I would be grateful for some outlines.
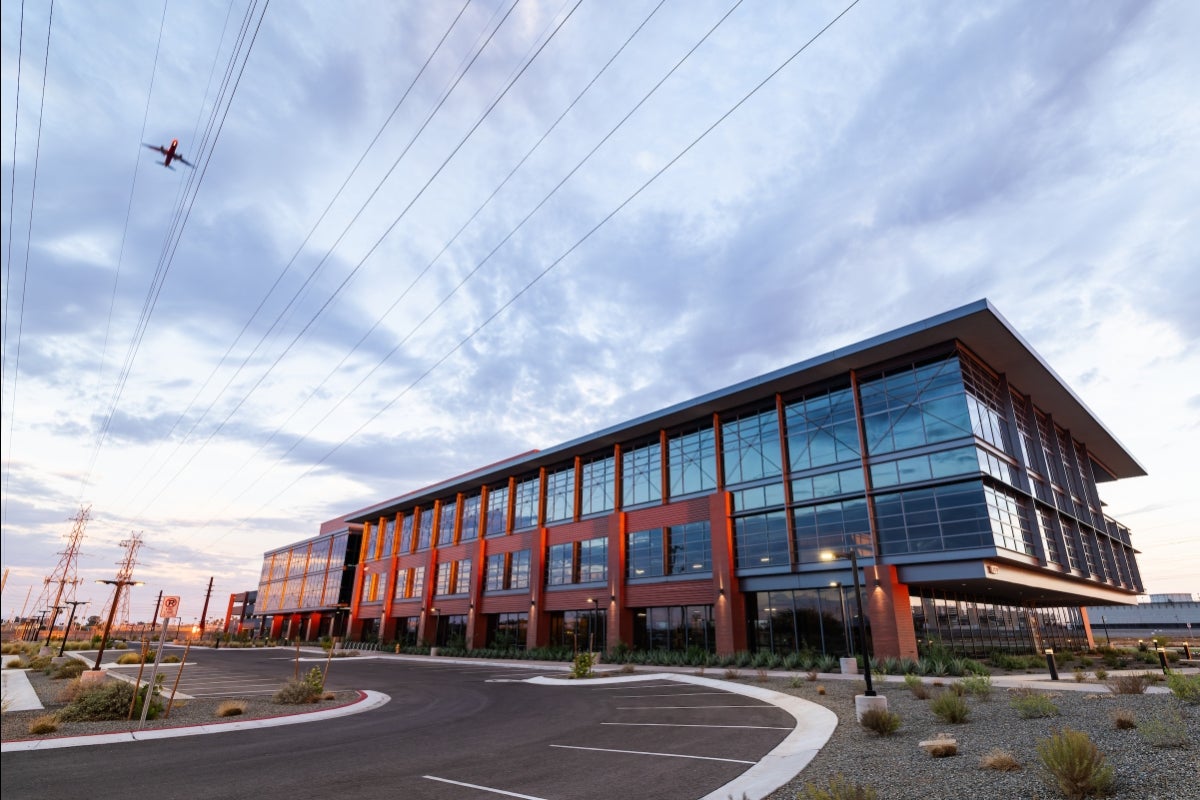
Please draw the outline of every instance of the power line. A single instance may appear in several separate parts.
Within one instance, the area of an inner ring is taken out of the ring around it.
[[[650,186],[669,170],[791,63],[860,2],[853,0],[843,10],[788,57],[622,201],[598,221],[570,246],[447,351],[382,407],[361,424],[349,435],[329,450],[305,472],[287,484],[249,516],[254,517],[288,490],[307,477],[400,400],[516,302]],[[717,27],[741,4],[739,0],[713,29]],[[228,531],[213,542],[218,541],[232,531]]]

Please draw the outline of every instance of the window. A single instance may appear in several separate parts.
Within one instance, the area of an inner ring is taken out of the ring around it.
[[[406,554],[412,552],[413,538],[413,526],[415,514],[415,509],[406,513],[401,521],[401,527],[399,553]]]
[[[439,596],[446,595],[451,593],[451,582],[453,574],[453,562],[443,562],[436,565],[436,570],[435,589],[434,594]]]
[[[786,565],[790,563],[786,518],[783,510],[735,518],[735,531],[736,559],[738,568],[749,568]]]
[[[661,501],[662,497],[662,458],[660,442],[654,443],[622,452],[622,468],[623,504],[625,507]]]
[[[511,553],[511,558],[509,582],[509,589],[527,589],[530,583],[531,550],[522,550]]]
[[[538,513],[539,485],[540,481],[538,475],[517,483],[515,495],[514,521],[513,526],[515,530],[537,526],[539,517]]]
[[[928,364],[906,367],[886,373],[881,377],[862,383],[860,390],[868,452],[877,455],[964,437],[972,435],[972,424],[957,355]]]
[[[865,498],[859,498],[794,508],[792,512],[796,540],[798,561],[802,563],[814,563],[821,560],[820,554],[825,551],[844,552],[855,546],[860,557],[871,555],[868,513]]]
[[[547,473],[546,482],[546,524],[574,519],[575,471],[574,466]]]
[[[437,540],[438,546],[447,546],[453,544],[457,511],[457,501],[443,501],[441,505]]]
[[[627,576],[631,579],[663,576],[664,572],[663,533],[661,528],[631,532],[627,533]]]
[[[964,356],[961,360],[962,379],[965,388],[967,405],[971,420],[971,428],[977,436],[1008,455],[1015,455],[1008,431],[1005,397],[1000,382],[981,366],[972,359]]]
[[[463,559],[456,562],[456,566],[454,584],[454,594],[466,594],[470,592],[470,585],[472,569],[472,563],[470,559]]]
[[[477,539],[479,534],[479,518],[481,499],[479,495],[464,498],[462,512],[460,541],[469,541]]]
[[[399,600],[411,598],[411,586],[410,584],[412,572],[412,568],[402,568],[397,571],[397,579],[394,594],[394,599]]]
[[[732,485],[782,475],[782,454],[777,413],[774,408],[766,411],[744,415],[724,422],[722,427],[724,451],[724,462],[726,483]]]
[[[504,535],[507,531],[509,496],[509,490],[506,483],[496,487],[490,488],[488,493],[485,535],[489,537]]]
[[[409,596],[418,598],[423,597],[424,593],[425,566],[419,566],[412,568],[412,585],[411,592]]]
[[[983,485],[979,480],[876,496],[875,504],[880,545],[883,554],[928,552],[993,545],[992,530]]]
[[[716,477],[716,451],[714,430],[710,427],[705,428],[671,437],[668,442],[669,495],[675,497],[715,490],[717,484]]]
[[[614,510],[615,459],[612,455],[581,463],[581,515],[585,516]]]
[[[489,615],[487,640],[489,647],[502,650],[509,649],[524,649],[526,642],[528,623],[528,613],[524,612]]]
[[[666,530],[669,543],[668,570],[672,574],[711,573],[711,536],[710,523],[706,521],[672,526]]]
[[[859,459],[859,437],[852,392],[847,388],[815,395],[786,405],[785,414],[791,469],[794,473]]]
[[[394,517],[384,520],[383,532],[380,550],[379,557],[384,558],[391,556],[394,542],[395,521]]]
[[[506,554],[496,554],[487,556],[485,576],[485,585],[484,587],[486,591],[499,591],[505,589],[506,567]]]
[[[430,547],[432,538],[433,520],[433,512],[432,508],[420,509],[418,528],[418,535],[417,550],[425,550]]]
[[[579,572],[577,582],[582,583],[604,582],[607,578],[607,539],[603,537],[598,537],[592,539],[579,542]]]
[[[547,585],[565,585],[573,583],[574,563],[574,543],[565,543],[567,544],[552,545],[548,548],[547,571]]]
[[[715,652],[716,645],[715,626],[712,613],[712,606],[670,606],[634,609],[634,646],[639,649],[652,649],[686,651],[692,649]]]

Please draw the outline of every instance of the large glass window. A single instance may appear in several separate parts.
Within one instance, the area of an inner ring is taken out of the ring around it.
[[[669,543],[668,568],[671,574],[711,573],[711,527],[708,521],[697,522],[671,526],[666,530]]]
[[[581,464],[581,515],[585,516],[614,510],[615,459],[611,455],[594,459]]]
[[[864,497],[794,508],[792,512],[797,548],[797,558],[802,563],[814,563],[821,560],[820,554],[825,551],[844,552],[854,547],[860,557],[871,555],[870,533],[867,506]]]
[[[805,651],[820,652],[831,655],[846,655],[854,652],[855,638],[849,635],[849,628],[857,622],[851,614],[847,614],[846,587],[837,586],[826,588],[759,592],[749,596],[748,600],[755,613],[753,624],[753,640],[757,650],[784,653]]]
[[[534,476],[517,483],[515,493],[514,530],[524,529],[537,526],[539,517],[538,512],[539,488],[540,480],[538,476]]]
[[[604,582],[607,577],[607,540],[603,536],[579,542],[579,567],[578,582],[583,583]]]
[[[564,544],[552,545],[548,548],[547,569],[547,584],[552,586],[557,585],[565,585],[573,583],[574,567],[574,544],[569,542]]]
[[[797,473],[812,469],[860,459],[859,438],[852,392],[848,388],[818,394],[786,405],[785,411],[791,471]]]
[[[696,606],[680,606],[634,608],[634,647],[641,649],[655,649],[681,651],[696,649],[708,652],[715,652],[716,640],[712,609],[710,605]]]
[[[457,511],[457,501],[444,501],[441,505],[438,529],[438,537],[437,541],[439,547],[451,545],[454,543],[454,535]]]
[[[662,456],[660,443],[656,442],[647,445],[626,450],[622,454],[622,493],[623,503],[626,507],[661,501],[662,497]]]
[[[531,550],[522,550],[511,553],[509,576],[509,589],[524,589],[529,587],[530,583],[531,555]]]
[[[410,596],[418,598],[423,597],[424,593],[425,573],[425,566],[412,567],[412,588]]]
[[[423,550],[428,549],[431,544],[433,528],[433,508],[420,508],[418,527],[418,537],[417,550]]]
[[[509,502],[509,491],[507,483],[489,489],[487,504],[486,528],[485,535],[490,537],[504,535],[507,531],[508,508]]]
[[[928,364],[889,371],[881,377],[861,383],[860,390],[868,452],[877,455],[968,436],[973,433],[957,355]]]
[[[470,586],[472,570],[472,563],[471,559],[460,559],[456,564],[454,583],[454,593],[459,594],[465,594],[470,592]]]
[[[711,426],[673,436],[668,441],[669,495],[675,497],[715,490],[717,482],[715,434]]]
[[[451,593],[453,570],[453,562],[443,562],[436,565],[435,594],[439,596],[446,595]]]
[[[546,477],[546,523],[568,521],[574,519],[575,471],[574,466],[548,473]]]
[[[401,526],[399,553],[406,554],[412,552],[413,540],[413,533],[415,513],[415,508],[404,514]]]
[[[766,513],[735,518],[736,567],[741,568],[751,568],[784,565],[790,564],[787,528],[784,511]]]
[[[506,563],[507,559],[505,554],[494,554],[487,557],[485,568],[485,585],[484,587],[486,591],[499,591],[505,589],[506,567]]]
[[[464,499],[462,511],[460,541],[470,541],[478,538],[479,530],[479,519],[481,498],[478,494]]]
[[[962,357],[961,362],[962,376],[966,394],[966,399],[973,432],[979,437],[1004,453],[1015,456],[1015,452],[1008,432],[1005,396],[999,380],[969,357]]]
[[[777,411],[773,408],[762,412],[744,415],[724,422],[722,426],[725,478],[729,486],[782,475],[782,454]]]
[[[972,445],[936,453],[911,457],[871,465],[872,484],[874,488],[879,489],[903,484],[918,483],[943,478],[976,473],[980,471],[980,449]]]
[[[489,647],[502,650],[509,649],[525,649],[528,625],[528,613],[524,612],[489,615],[487,640]]]
[[[391,556],[394,542],[395,524],[395,520],[394,517],[385,519],[379,557],[384,558]]]
[[[632,579],[663,576],[664,572],[663,533],[661,528],[629,532],[627,536],[627,576]]]
[[[876,496],[875,504],[880,545],[883,554],[928,552],[993,545],[992,528],[982,483],[978,481],[962,483]]]
[[[1030,555],[1034,554],[1033,533],[1026,505],[1022,500],[1002,490],[985,485],[984,491],[992,524],[993,540],[997,546]]]

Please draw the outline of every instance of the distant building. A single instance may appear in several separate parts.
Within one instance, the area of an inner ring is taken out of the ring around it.
[[[857,649],[854,580],[860,581],[875,654],[912,657],[920,640],[933,640],[963,654],[1087,644],[1093,635],[1082,605],[1132,603],[1143,589],[1129,530],[1103,513],[1099,484],[1145,474],[1143,468],[986,300],[965,307],[550,448],[480,469],[344,516],[345,567],[361,562],[351,595],[338,580],[339,554],[328,554],[329,569],[305,580],[320,538],[268,554],[259,591],[259,613],[271,615],[271,632],[322,629],[335,609],[350,603],[352,637],[479,646],[633,647],[678,650],[852,653]],[[857,554],[860,574],[852,574],[846,552]]]
[[[255,615],[255,605],[258,592],[253,590],[237,593],[231,593],[225,616],[224,633],[235,638],[244,634],[253,635],[258,633],[260,621]]]
[[[1187,593],[1176,593],[1172,594],[1149,594],[1150,603],[1192,603],[1196,602],[1200,596]]]
[[[261,621],[261,633],[264,637],[311,640],[326,636],[343,636],[346,630],[354,585],[355,568],[361,548],[361,525],[349,523],[342,517],[322,524],[318,536],[265,553],[253,614]]]
[[[1110,635],[1131,636],[1155,632],[1161,632],[1185,637],[1200,634],[1200,604],[1194,595],[1186,594],[1169,595],[1150,595],[1150,601],[1134,605],[1104,606],[1090,606],[1086,610],[1094,628],[1107,629]]]

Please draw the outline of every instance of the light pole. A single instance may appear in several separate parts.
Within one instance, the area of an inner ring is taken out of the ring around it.
[[[52,613],[50,621],[47,639],[45,646],[49,649],[51,642],[52,636],[57,617],[59,612],[68,606],[63,605],[56,605],[52,607]]]
[[[114,594],[109,613],[102,636],[97,657],[92,671],[99,671],[102,658],[106,648],[107,639],[114,619],[122,588],[126,586],[144,585],[141,581],[97,579],[96,583],[106,584],[115,586]]]
[[[1103,626],[1106,638],[1106,645],[1111,647],[1111,641],[1110,639],[1106,621],[1106,616],[1102,615],[1102,626]]]
[[[878,696],[873,686],[870,653],[865,625],[865,619],[863,609],[856,552],[853,549],[845,552],[821,552],[821,560],[849,559],[851,563],[853,581],[858,617],[858,627],[865,668],[864,672],[866,689],[865,696],[870,697]]]
[[[61,647],[58,656],[63,657],[65,651],[65,647],[68,639],[76,609],[78,605],[84,604],[84,601],[66,601],[67,605],[71,605],[71,610],[65,630]]]

